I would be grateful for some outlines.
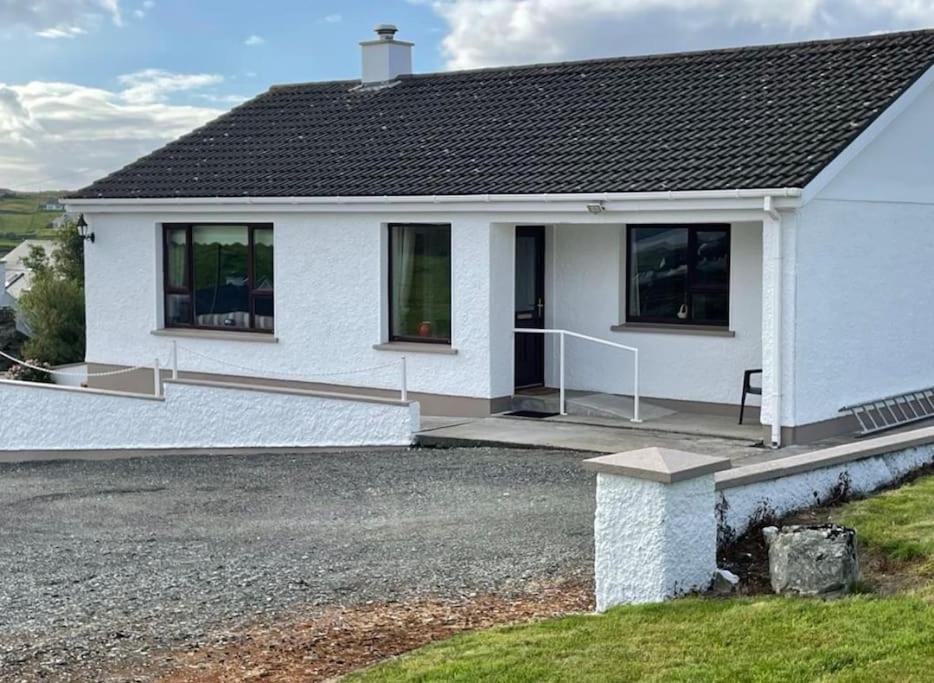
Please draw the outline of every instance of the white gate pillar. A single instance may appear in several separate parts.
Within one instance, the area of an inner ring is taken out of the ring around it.
[[[717,528],[714,473],[731,467],[728,459],[658,448],[646,449],[598,457],[584,461],[585,469],[597,472],[595,522],[595,571],[597,612],[621,604],[659,602],[696,590],[706,590],[710,585],[716,568]]]

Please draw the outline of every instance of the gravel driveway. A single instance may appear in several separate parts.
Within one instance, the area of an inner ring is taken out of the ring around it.
[[[471,592],[518,592],[539,580],[592,577],[593,479],[578,466],[583,455],[558,451],[483,449],[394,450],[254,456],[167,456],[102,462],[80,461],[0,465],[0,680],[99,679],[161,649],[189,647],[204,642],[213,630],[327,604],[399,599],[424,595],[455,596]]]

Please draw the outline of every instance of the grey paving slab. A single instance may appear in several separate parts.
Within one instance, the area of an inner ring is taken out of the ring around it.
[[[655,446],[731,458],[735,462],[750,457],[775,456],[771,452],[756,446],[752,440],[745,441],[702,434],[665,433],[642,429],[631,429],[558,419],[538,420],[496,416],[420,433],[419,442],[425,445],[506,445],[549,448],[558,448],[603,453],[616,453]]]

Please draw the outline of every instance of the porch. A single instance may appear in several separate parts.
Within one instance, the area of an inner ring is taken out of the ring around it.
[[[646,217],[642,223],[589,223],[515,227],[514,387],[510,412],[543,413],[546,421],[732,439],[753,443],[771,440],[760,416],[761,395],[749,395],[742,424],[738,423],[745,371],[768,368],[770,359],[763,354],[763,343],[775,333],[766,314],[770,301],[764,296],[763,275],[769,267],[763,246],[766,220],[724,221],[725,215],[713,216],[700,212],[688,217]],[[754,376],[754,386],[761,388],[766,376]]]

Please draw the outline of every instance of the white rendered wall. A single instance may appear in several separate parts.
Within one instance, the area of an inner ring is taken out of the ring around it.
[[[930,277],[934,256],[934,144],[931,123],[934,119],[934,87],[929,87],[800,211],[797,241],[797,298],[799,302],[795,335],[794,420],[797,425],[836,417],[841,406],[934,385],[934,283]]]
[[[0,406],[5,417],[0,434],[0,451],[198,448],[244,448],[409,445],[419,422],[418,403],[345,400],[294,392],[241,389],[234,387],[166,382],[164,400],[153,398],[48,385],[0,381]]]
[[[856,496],[867,494],[900,479],[914,470],[934,464],[934,446],[915,447],[756,483],[722,489],[718,493],[718,523],[722,539],[739,537],[753,524],[780,518],[796,511],[809,508],[822,503],[844,488],[848,494]],[[728,474],[739,474],[740,468]]]
[[[396,389],[399,385],[398,364],[378,371],[341,376],[329,374],[398,362],[400,353],[371,348],[387,340],[385,309],[385,217],[368,214],[304,214],[300,213],[194,214],[169,212],[165,214],[100,214],[88,216],[98,239],[87,250],[87,361],[131,366],[152,364],[154,358],[168,359],[170,339],[150,333],[162,326],[162,271],[160,222],[269,222],[274,224],[276,343],[179,338],[179,344],[234,365],[266,370],[254,373],[180,353],[181,370],[253,376],[281,373],[338,384]],[[488,398],[511,393],[500,380],[494,394],[491,384],[490,328],[491,284],[491,229],[487,217],[423,215],[392,215],[392,222],[452,222],[452,336],[457,355],[407,352],[409,390],[472,397]]]
[[[613,332],[610,327],[625,320],[625,227],[621,225],[560,225],[549,230],[550,245],[546,268],[546,280],[548,325],[640,348],[642,396],[693,401],[739,404],[744,370],[762,367],[762,223],[738,223],[732,225],[731,238],[730,328],[735,337],[640,332]],[[632,354],[569,338],[567,342],[567,383],[573,389],[629,394],[632,390]],[[551,345],[545,362],[550,385],[557,386],[557,359],[555,346]]]
[[[595,575],[596,609],[601,612],[615,605],[658,602],[693,591],[702,591],[708,589],[716,567],[717,524],[713,514],[715,502],[713,474],[671,484],[600,472],[597,476],[595,524]]]

